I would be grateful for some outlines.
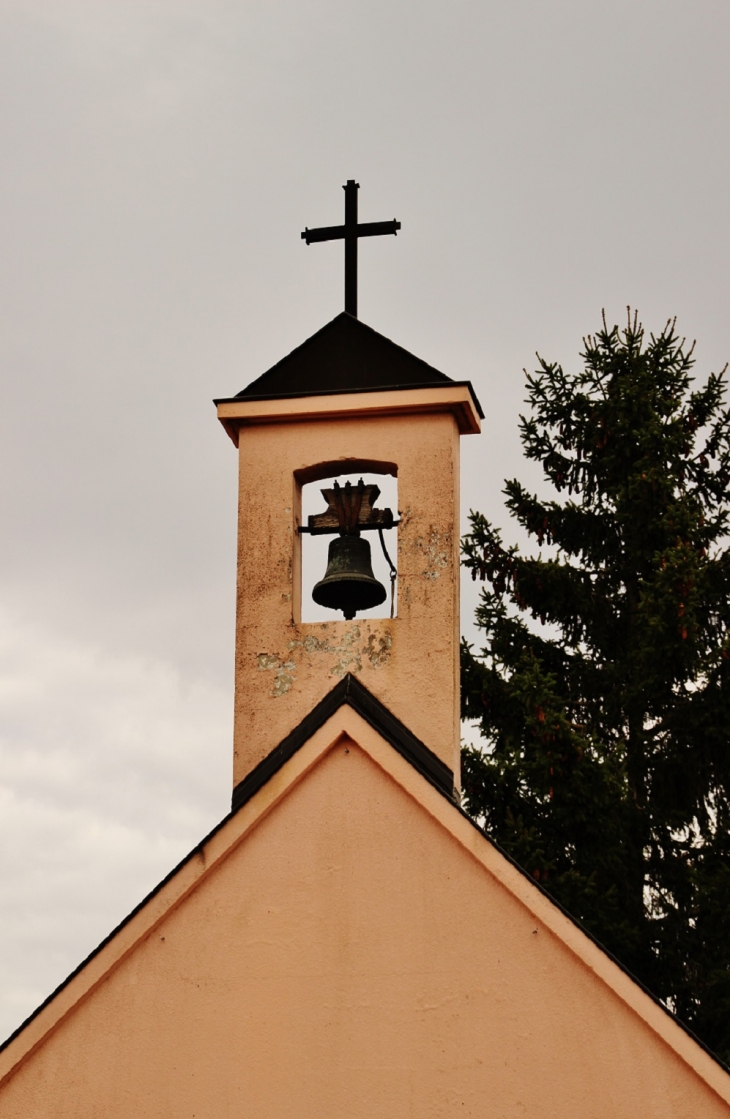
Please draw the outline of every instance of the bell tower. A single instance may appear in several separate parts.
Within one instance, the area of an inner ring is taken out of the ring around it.
[[[355,677],[451,771],[455,788],[459,788],[459,436],[480,432],[481,408],[469,383],[452,380],[344,312],[236,396],[216,401],[219,419],[239,451],[239,506],[234,735],[234,788],[286,738],[347,673]],[[366,564],[367,537],[397,520],[397,614],[391,618],[358,617],[373,595],[384,599]],[[326,490],[322,515],[302,524],[302,486],[309,482],[361,473],[393,475],[398,481],[398,510],[381,509],[373,499],[373,486]],[[331,610],[331,621],[302,622],[302,535],[310,530],[331,532],[330,563],[315,589],[315,598]]]

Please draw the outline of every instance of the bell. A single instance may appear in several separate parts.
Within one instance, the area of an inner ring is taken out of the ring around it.
[[[313,587],[312,597],[316,603],[327,608],[342,611],[346,619],[352,619],[356,613],[379,605],[385,601],[387,594],[385,587],[374,577],[371,562],[371,551],[369,543],[359,535],[336,536],[329,545],[327,570],[323,579]]]

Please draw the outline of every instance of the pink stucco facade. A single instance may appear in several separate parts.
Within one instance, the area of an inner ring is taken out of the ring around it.
[[[646,995],[490,845],[458,811],[350,709],[343,708],[177,874],[0,1057],[0,1113],[4,1119],[181,1119],[270,1119],[283,1114],[294,1119],[371,1119],[375,1116],[524,1119],[717,1119],[730,1115],[730,1078]]]

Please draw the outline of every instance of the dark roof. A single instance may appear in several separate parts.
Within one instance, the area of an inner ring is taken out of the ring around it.
[[[463,384],[469,382],[456,382],[348,313],[342,312],[317,332],[235,396],[224,400],[258,399],[404,388],[424,387],[439,384]]]

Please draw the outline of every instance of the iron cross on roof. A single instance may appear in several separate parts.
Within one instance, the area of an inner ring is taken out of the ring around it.
[[[335,239],[345,239],[345,311],[357,318],[357,258],[359,237],[392,234],[396,235],[401,226],[400,222],[395,220],[380,222],[358,223],[358,197],[359,183],[349,179],[343,187],[345,194],[345,220],[344,225],[311,229],[305,228],[301,235],[307,244]]]

